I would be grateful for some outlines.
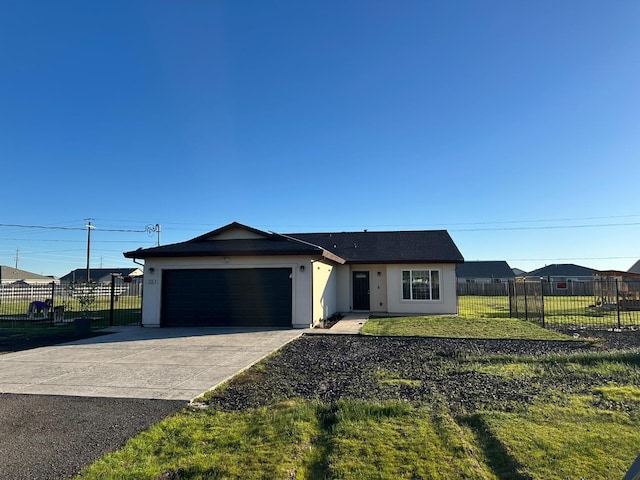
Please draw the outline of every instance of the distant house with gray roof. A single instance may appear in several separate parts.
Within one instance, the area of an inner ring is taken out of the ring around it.
[[[539,279],[547,282],[549,290],[548,294],[555,294],[559,295],[566,294],[584,294],[589,295],[593,293],[593,275],[599,272],[598,270],[574,264],[553,264],[528,272],[525,276],[529,279]]]
[[[467,261],[456,266],[456,275],[459,283],[498,283],[507,282],[514,279],[515,275],[506,261]]]
[[[15,284],[26,284],[30,285],[49,284],[53,282],[59,283],[58,279],[50,276],[45,276],[3,265],[4,266],[0,266],[0,284],[4,285]]]
[[[456,274],[458,286],[457,290],[460,295],[506,295],[509,281],[514,279],[515,275],[506,261],[469,261],[456,265]]]
[[[129,267],[127,268],[91,268],[89,272],[90,278],[91,281],[99,284],[111,282],[111,275],[114,274],[123,277],[133,277],[142,275],[143,271],[141,268],[135,268]],[[66,284],[71,283],[85,283],[87,278],[87,273],[85,268],[82,269],[76,269],[60,278],[61,282]]]

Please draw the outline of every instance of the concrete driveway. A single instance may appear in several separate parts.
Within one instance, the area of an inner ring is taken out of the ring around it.
[[[128,326],[109,328],[110,334],[59,345],[0,355],[0,393],[6,393],[147,399],[190,400],[235,375],[302,334],[306,330],[241,328],[148,328]]]

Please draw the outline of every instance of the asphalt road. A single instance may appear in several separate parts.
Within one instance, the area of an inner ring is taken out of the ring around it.
[[[0,394],[0,479],[23,480],[54,480],[68,478],[103,455],[120,447],[130,438],[162,419],[173,414],[188,404],[184,401],[55,396],[37,395]]]

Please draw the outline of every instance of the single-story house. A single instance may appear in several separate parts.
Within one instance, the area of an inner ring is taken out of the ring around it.
[[[460,251],[446,231],[412,231],[313,233],[281,234],[263,231],[235,222],[185,242],[125,252],[124,257],[144,260],[144,289],[142,322],[144,326],[218,326],[239,325],[307,328],[338,313],[354,312],[435,314],[457,314],[455,265],[464,261]]]
[[[553,264],[531,271],[524,275],[528,279],[539,279],[545,281],[549,287],[548,294],[565,294],[572,295],[579,294],[588,295],[593,294],[592,281],[593,283],[593,275],[598,271],[594,269],[573,264]]]
[[[514,279],[515,275],[506,261],[467,261],[457,265],[456,268],[457,281],[461,284],[474,283],[504,283]]]
[[[111,283],[112,274],[115,274],[121,277],[136,277],[143,274],[143,270],[137,267],[135,268],[127,267],[129,268],[91,268],[89,274],[91,281],[100,284]],[[86,282],[87,275],[86,268],[76,269],[60,278],[61,283],[67,284],[70,283],[81,283]]]
[[[515,275],[506,261],[467,261],[456,266],[456,271],[458,286],[458,293],[461,295],[504,295],[508,294],[508,282],[515,279]]]
[[[41,285],[55,283],[59,283],[58,279],[54,277],[41,275],[8,266],[1,265],[0,268],[0,285],[7,285],[11,284],[22,285]]]

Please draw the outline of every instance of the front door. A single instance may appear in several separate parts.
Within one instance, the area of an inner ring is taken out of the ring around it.
[[[369,275],[369,271],[353,271],[353,310],[363,310],[367,311],[370,310],[370,298]]]

